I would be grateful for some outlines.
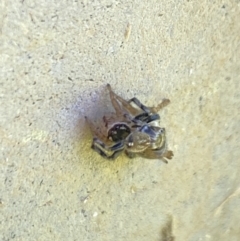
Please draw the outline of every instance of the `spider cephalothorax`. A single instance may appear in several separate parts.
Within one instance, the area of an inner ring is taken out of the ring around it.
[[[111,101],[115,110],[114,115],[108,116],[104,116],[103,119],[105,131],[100,128],[95,126],[91,121],[86,118],[94,136],[92,144],[92,148],[102,156],[110,160],[115,159],[123,150],[131,158],[137,156],[141,156],[150,159],[161,159],[167,162],[164,158],[171,159],[173,155],[172,151],[167,150],[165,129],[159,126],[160,118],[159,114],[157,112],[170,102],[168,99],[164,99],[157,107],[148,107],[144,105],[135,97],[127,101],[115,94],[112,90],[110,85],[108,83],[107,87],[109,91]]]

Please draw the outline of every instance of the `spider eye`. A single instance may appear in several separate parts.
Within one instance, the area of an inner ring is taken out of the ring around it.
[[[128,147],[133,147],[134,145],[134,143],[133,142],[129,142],[127,143]]]
[[[162,128],[160,132],[163,134],[164,132],[165,134],[165,128]]]

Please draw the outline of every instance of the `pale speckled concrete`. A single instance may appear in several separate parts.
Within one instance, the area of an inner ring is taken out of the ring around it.
[[[240,4],[239,0],[213,1],[90,1],[2,0],[0,4],[0,102],[1,167],[0,172],[0,240],[105,240],[163,241],[161,232],[170,214],[173,218],[173,233],[176,241],[216,241],[240,241],[240,135],[240,34]],[[104,85],[110,83],[116,92],[126,98],[136,96],[148,105],[154,105],[164,97],[171,98],[171,104],[161,113],[162,125],[167,128],[169,145],[176,157],[167,165],[158,160],[147,160],[139,158],[130,160],[123,156],[113,162],[106,161],[89,149],[91,137],[83,115],[97,117],[106,110],[108,101]],[[132,31],[126,36],[128,23]]]

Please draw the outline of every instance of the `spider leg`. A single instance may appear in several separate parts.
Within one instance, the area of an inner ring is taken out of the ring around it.
[[[137,156],[137,154],[136,153],[128,152],[126,149],[125,154],[131,159]]]
[[[165,159],[172,159],[173,155],[174,155],[172,151],[171,150],[157,149],[148,149],[142,153],[139,153],[140,156],[148,159],[160,159],[164,162],[167,163],[169,162]]]
[[[129,103],[133,102],[134,103],[141,109],[145,112],[148,113],[156,113],[160,111],[158,110],[160,110],[166,106],[170,103],[170,100],[168,99],[163,99],[161,103],[156,107],[148,107],[144,105],[135,97],[131,99],[127,102]]]
[[[111,101],[116,112],[118,116],[122,116],[122,114],[124,110],[130,113],[134,116],[135,116],[139,113],[138,109],[137,109],[131,105],[131,101],[132,102],[138,107],[145,112],[149,114],[144,120],[140,119],[144,116],[141,115],[145,113],[140,114],[138,118],[143,121],[148,123],[156,120],[160,119],[159,115],[155,114],[170,103],[170,99],[163,99],[162,102],[155,107],[148,107],[144,105],[135,97],[134,97],[127,101],[115,93],[113,91],[110,85],[111,84],[107,84],[107,87],[109,91]]]
[[[133,122],[135,122],[135,120],[139,120],[146,123],[152,122],[158,120],[160,120],[160,118],[159,114],[155,114],[149,115],[150,114],[145,112],[143,113],[142,113],[138,115],[135,117],[134,116]]]
[[[142,113],[136,116],[135,117],[128,113],[125,113],[123,116],[129,121],[134,123],[134,125],[132,125],[132,128],[135,128],[140,127],[146,124],[147,123],[158,121],[160,120],[160,118],[159,114],[150,114],[145,112],[143,113]]]
[[[143,125],[143,121],[141,120],[139,120],[131,115],[132,114],[126,113],[123,115],[126,120],[134,123],[136,125],[131,126],[134,127],[139,127]]]
[[[128,101],[125,100],[121,97],[112,91],[110,84],[107,84],[107,87],[109,91],[110,97],[111,100],[114,108],[115,108],[117,115],[122,116],[123,111],[125,110],[125,112],[129,112],[134,115],[136,115],[138,112],[138,110],[129,104]]]
[[[103,140],[106,139],[106,138],[103,133],[102,133],[100,128],[95,126],[92,121],[90,121],[85,115],[85,119],[87,122],[91,131],[91,132],[94,137],[98,136],[97,137]]]
[[[151,113],[151,109],[150,109],[146,106],[141,103],[136,97],[131,98],[128,102],[130,105],[131,102],[135,103],[136,107],[137,106],[145,112],[147,113]]]
[[[122,116],[122,112],[123,112],[122,108],[120,104],[117,100],[116,95],[112,90],[110,84],[107,84],[107,88],[109,91],[110,98],[113,106],[116,112],[116,114],[118,117]]]
[[[109,160],[113,160],[117,158],[121,153],[124,149],[124,141],[119,142],[111,146],[108,146],[104,144],[101,140],[95,137],[94,139],[93,137],[93,142],[91,148],[101,155],[103,157]]]
[[[173,155],[174,157],[173,151],[169,150],[167,150],[167,152],[166,150],[163,156],[163,157],[168,159],[172,159]]]
[[[149,107],[151,110],[151,112],[156,113],[158,112],[165,107],[170,103],[170,100],[168,99],[163,99],[162,102],[155,107]]]

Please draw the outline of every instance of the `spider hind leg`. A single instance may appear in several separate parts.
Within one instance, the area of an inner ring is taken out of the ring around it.
[[[136,115],[138,112],[139,111],[135,108],[127,101],[115,93],[113,91],[110,85],[111,84],[107,84],[107,88],[109,91],[110,98],[117,115],[123,116],[123,113],[128,112],[134,115]]]
[[[109,92],[110,98],[110,99],[118,117],[122,116],[122,108],[120,104],[117,100],[117,96],[113,91],[110,85],[111,84],[107,84],[107,88]]]

